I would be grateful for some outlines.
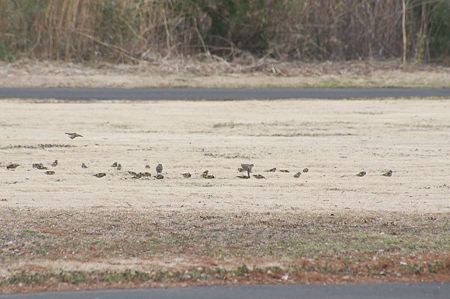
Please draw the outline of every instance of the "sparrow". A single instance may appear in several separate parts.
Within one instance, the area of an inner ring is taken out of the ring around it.
[[[285,173],[289,173],[289,170],[278,170],[281,172]]]
[[[268,170],[265,170],[265,172],[275,172],[276,170],[276,168],[272,168]]]
[[[361,177],[365,176],[366,175],[366,171],[362,171],[357,174],[356,175],[356,176]]]
[[[299,178],[301,176],[302,172],[296,172],[298,173],[294,174],[294,178]]]
[[[253,169],[254,164],[241,164],[241,166],[242,170],[247,172],[248,179],[249,177],[250,179],[250,174],[252,171],[252,167]]]
[[[116,162],[115,162],[110,166],[113,167],[118,167],[118,163]]]
[[[150,165],[145,165],[146,170],[147,169],[150,169],[151,168]]]
[[[210,175],[208,170],[206,170],[202,173],[202,177],[205,179],[213,179],[215,178],[214,175]]]
[[[107,175],[104,173],[98,173],[96,174],[92,175],[96,177],[98,178],[101,178]]]
[[[9,170],[12,170],[18,167],[19,165],[20,167],[20,165],[16,163],[12,163],[6,166],[8,167],[5,167]]]
[[[156,170],[157,174],[158,174],[162,173],[163,169],[162,163],[161,165],[160,163],[156,166]]]
[[[55,173],[55,171],[54,171],[49,170],[45,172],[45,174],[50,175],[54,175]]]
[[[41,170],[45,170],[48,168],[42,165],[44,164],[40,163],[35,163],[31,165],[33,166],[31,167]]]
[[[385,172],[381,175],[388,177],[391,177],[393,173],[393,171],[391,170]]]
[[[191,176],[191,174],[189,173],[182,173],[182,176],[185,178],[190,178]]]
[[[119,164],[121,163],[117,164],[117,170],[119,170],[119,172],[122,168],[121,164]]]
[[[303,171],[303,173],[306,173],[310,170],[308,168],[304,168]]]
[[[158,173],[155,177],[157,179],[164,179],[164,176],[162,174]]]
[[[266,178],[262,175],[260,174],[256,174],[252,176],[255,177],[257,179],[264,179]]]
[[[55,160],[51,165],[52,167],[56,167],[58,164],[58,160]]]
[[[83,137],[83,136],[77,133],[64,133],[70,137],[68,138],[74,139],[78,137]]]
[[[82,163],[81,166],[83,168],[88,168],[86,164],[84,163]]]

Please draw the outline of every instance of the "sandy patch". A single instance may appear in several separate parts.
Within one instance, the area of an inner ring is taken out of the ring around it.
[[[70,208],[130,208],[169,211],[177,210],[220,211],[232,212],[239,211],[301,211],[321,213],[353,211],[399,211],[413,213],[450,213],[450,166],[448,158],[450,154],[450,102],[445,100],[319,101],[282,101],[199,102],[159,102],[43,103],[0,101],[0,199],[0,208],[19,208],[32,207],[41,209]],[[264,175],[265,179],[238,179],[237,167],[246,162],[255,163],[254,172]],[[164,165],[164,179],[133,179],[128,171],[156,173],[154,169],[158,161]],[[32,163],[42,163],[51,170],[55,171],[55,175],[46,175],[44,170],[32,169]],[[208,181],[200,177],[203,170],[209,170],[216,178]],[[71,141],[64,132],[77,132],[85,136]],[[274,167],[291,171],[270,173],[264,171]],[[297,178],[292,175],[306,167],[310,170]],[[6,170],[7,163],[21,164],[14,170]],[[389,169],[393,170],[393,177],[385,177],[380,174]],[[122,171],[110,167],[113,162],[121,163]],[[191,172],[193,178],[187,179],[180,175],[184,172]],[[106,177],[97,178],[92,175],[105,171]],[[368,173],[363,178],[355,175],[363,170]],[[56,159],[60,162],[55,168],[49,165]],[[80,168],[83,162],[90,168]]]

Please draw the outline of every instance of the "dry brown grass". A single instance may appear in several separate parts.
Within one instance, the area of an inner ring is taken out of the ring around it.
[[[0,126],[4,137],[0,142],[0,292],[35,290],[211,284],[412,281],[450,281],[450,227],[448,143],[450,103],[446,100],[385,100],[381,101],[285,101],[193,102],[171,101],[143,102],[37,103],[13,100],[0,102]],[[244,162],[255,163],[254,172],[264,174],[265,180],[238,179],[237,167]],[[154,167],[158,161],[164,164],[164,180],[145,177],[136,180],[127,171],[155,173]],[[32,167],[32,163],[42,163],[56,172],[51,177]],[[71,140],[64,133],[68,130],[80,133],[85,137]],[[216,178],[207,181],[200,175],[207,168]],[[273,167],[289,169],[290,173],[264,171]],[[308,166],[309,171],[294,179],[292,174]],[[393,169],[392,178],[380,175],[386,169]],[[121,171],[110,166],[115,160],[123,165]],[[21,164],[16,170],[5,169],[9,163]],[[193,174],[188,180],[180,175],[186,170]],[[368,172],[363,178],[355,176],[361,169]],[[92,175],[104,171],[106,176],[100,179]],[[55,167],[49,166],[56,158],[60,163]],[[90,168],[81,168],[83,161]]]
[[[1,209],[0,214],[0,270],[0,288],[3,292],[50,289],[92,288],[118,286],[123,287],[200,284],[340,282],[387,281],[450,281],[450,239],[447,233],[450,228],[449,214],[408,215],[399,213],[379,214],[375,213],[355,214],[255,213],[230,213],[176,212],[166,213],[129,209],[112,211],[107,209],[76,211],[67,210]]]
[[[0,86],[7,87],[450,87],[450,68],[435,66],[402,66],[396,61],[380,62],[364,62],[358,61],[350,62],[318,63],[282,62],[269,59],[255,59],[250,57],[245,60],[229,62],[214,56],[203,56],[194,58],[178,59],[163,59],[150,63],[144,62],[137,65],[124,65],[102,64],[87,65],[67,63],[42,62],[25,60],[14,63],[0,63]]]

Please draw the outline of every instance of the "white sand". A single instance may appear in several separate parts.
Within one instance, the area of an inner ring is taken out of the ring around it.
[[[34,207],[43,209],[66,208],[92,208],[101,207],[164,210],[183,209],[235,211],[296,211],[317,212],[373,211],[396,211],[414,213],[437,212],[450,212],[450,100],[322,101],[166,102],[39,103],[12,101],[0,101],[0,197],[8,201],[0,201],[0,209]],[[133,180],[127,171],[150,171],[153,175],[158,161],[164,165],[165,180]],[[255,163],[254,172],[266,175],[266,180],[237,178],[237,166],[247,162]],[[43,163],[56,172],[52,177],[32,168],[32,163]],[[273,167],[289,169],[290,173],[266,173],[262,171]],[[216,178],[212,180],[201,179],[200,174],[207,168]],[[64,132],[77,132],[85,136],[71,141]],[[306,167],[310,171],[296,180],[292,175]],[[39,144],[69,145],[74,147],[40,148]],[[22,165],[13,171],[6,170],[6,165],[12,162]],[[117,160],[124,168],[119,172],[109,166]],[[382,171],[390,169],[394,170],[392,178],[381,176]],[[180,174],[187,171],[193,174],[192,179],[185,179]],[[92,175],[98,172],[106,172],[107,176],[99,179]],[[49,165],[56,158],[60,164],[54,169]],[[361,170],[368,171],[365,177],[354,176]],[[81,169],[82,161],[88,165],[88,169]],[[146,164],[152,165],[150,170],[144,168]]]

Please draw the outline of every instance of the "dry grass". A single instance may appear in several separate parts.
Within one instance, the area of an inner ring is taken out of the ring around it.
[[[10,100],[0,102],[0,127],[4,136],[0,142],[0,289],[4,292],[55,289],[162,286],[199,284],[400,281],[450,281],[450,226],[448,144],[450,103],[446,100],[386,100],[379,101],[283,101],[196,102],[170,101],[144,102],[38,103]],[[237,167],[244,162],[255,163],[254,172],[264,174],[265,180],[237,178]],[[151,178],[133,179],[128,171],[155,173],[154,167],[159,161],[164,165],[164,180]],[[51,177],[32,167],[32,163],[42,163],[56,172]],[[80,133],[85,137],[71,140],[65,134],[68,130]],[[215,177],[212,181],[201,178],[201,172],[207,168]],[[290,173],[263,171],[272,168],[289,169]],[[310,170],[296,179],[292,175],[306,167]],[[380,175],[386,169],[393,169],[392,178]],[[110,166],[115,160],[123,165],[121,171]],[[21,164],[16,170],[5,169],[9,163]],[[363,178],[354,175],[362,169],[368,172]],[[100,179],[92,175],[104,171],[106,176]],[[188,179],[180,175],[188,171],[193,175]],[[56,167],[49,166],[56,158],[59,162]]]
[[[150,211],[138,211],[133,209],[84,211],[56,210],[49,211],[14,209],[4,209],[0,211],[1,259],[0,286],[3,291],[54,288],[90,288],[110,286],[153,286],[160,285],[274,282],[278,283],[311,282],[412,281],[448,281],[450,277],[450,239],[447,233],[450,228],[449,214],[408,215],[396,213],[383,214],[367,213],[363,215],[284,213],[207,213],[187,212],[157,213]]]
[[[25,60],[14,63],[0,63],[0,86],[5,87],[450,87],[450,68],[435,66],[401,66],[397,61],[381,62],[337,62],[317,63],[281,62],[269,59],[254,59],[250,57],[245,60],[229,62],[214,56],[207,56],[194,58],[161,60],[150,63],[144,62],[138,65],[124,65],[98,64],[88,65],[65,63],[43,62]]]

